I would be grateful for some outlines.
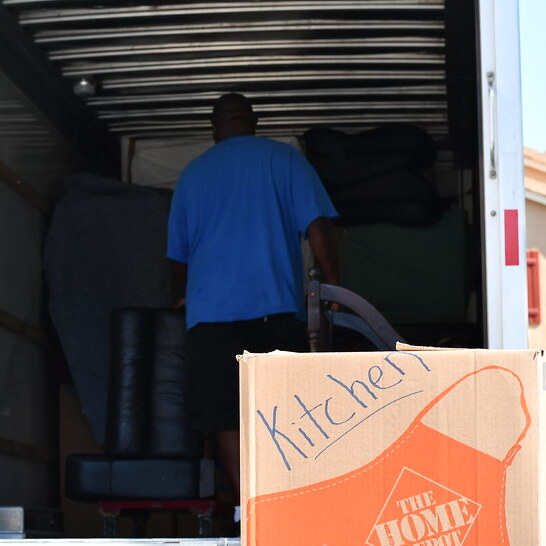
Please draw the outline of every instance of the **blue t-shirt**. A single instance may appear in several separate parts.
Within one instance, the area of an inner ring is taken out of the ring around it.
[[[256,136],[240,136],[223,140],[190,163],[181,174],[173,198],[169,220],[167,256],[171,259],[188,264],[188,279],[186,291],[186,317],[188,329],[200,322],[226,322],[251,319],[277,313],[294,312],[304,317],[303,264],[300,241],[310,223],[320,216],[335,217],[337,213],[314,169],[297,149],[287,144]]]

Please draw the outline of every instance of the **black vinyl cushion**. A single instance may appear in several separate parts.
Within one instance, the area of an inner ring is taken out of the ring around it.
[[[105,448],[107,453],[125,455],[144,453],[147,449],[148,410],[149,398],[148,393],[151,370],[151,357],[153,349],[153,338],[151,334],[154,321],[154,313],[152,309],[140,308],[113,309],[110,324],[110,351],[109,382]]]
[[[74,454],[68,457],[66,463],[66,486],[65,490],[67,497],[76,500],[93,502],[103,500],[183,500],[199,498],[199,477],[200,463],[199,459],[155,459],[145,458],[123,459],[98,455]]]
[[[111,353],[109,394],[105,451],[107,455],[137,456],[145,454],[186,457],[199,457],[201,447],[194,432],[190,429],[185,399],[185,385],[187,369],[186,354],[185,309],[164,309],[126,308],[114,310],[111,317]]]
[[[186,357],[185,314],[179,309],[164,309],[155,312],[153,364],[150,388],[149,445],[148,452],[154,455],[192,457],[199,457],[201,450],[196,434],[190,429],[186,399],[187,362]]]

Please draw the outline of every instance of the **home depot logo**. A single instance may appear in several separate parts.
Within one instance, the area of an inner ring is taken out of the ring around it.
[[[405,467],[400,474],[366,542],[369,546],[463,546],[480,510],[481,505]]]

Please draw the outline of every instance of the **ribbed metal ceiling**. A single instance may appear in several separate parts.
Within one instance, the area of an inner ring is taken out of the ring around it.
[[[298,134],[318,124],[352,132],[389,122],[416,123],[440,138],[447,133],[443,0],[278,1],[200,2],[165,2],[156,5],[137,0],[130,2],[111,1],[101,4],[91,0],[3,0],[3,5],[15,15],[22,26],[68,80],[74,83],[83,78],[93,78],[97,92],[84,100],[115,136],[148,137],[209,133],[210,101],[227,90],[242,92],[254,99],[264,134]]]

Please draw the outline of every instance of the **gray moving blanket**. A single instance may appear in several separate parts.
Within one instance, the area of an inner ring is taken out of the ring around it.
[[[109,322],[112,309],[120,307],[165,307],[171,303],[171,279],[168,261],[165,257],[167,222],[171,192],[124,184],[116,180],[84,173],[67,178],[66,193],[55,208],[44,250],[45,277],[50,291],[49,310],[65,354],[73,381],[84,411],[99,442],[104,442],[107,395],[109,348]]]

